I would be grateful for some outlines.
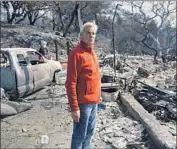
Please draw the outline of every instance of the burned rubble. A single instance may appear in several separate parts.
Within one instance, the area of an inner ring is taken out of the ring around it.
[[[157,90],[153,90],[149,88],[146,86],[140,86],[142,87],[138,87],[134,93],[134,96],[137,100],[148,112],[153,114],[161,123],[162,125],[167,126],[168,131],[174,136],[176,136],[176,123],[177,119],[176,108],[176,95],[170,95],[166,93],[158,92]]]
[[[153,113],[157,118],[158,119],[164,122],[170,122],[168,121],[175,122],[177,120],[176,107],[176,96],[172,96],[167,94],[162,94],[155,92],[157,91],[152,90],[145,86],[144,86],[140,88],[142,89],[137,89],[135,95],[134,93],[134,97],[145,107],[145,109],[149,111],[147,112]]]
[[[108,65],[103,65],[102,71],[103,75],[102,79],[103,83],[106,81],[113,84],[117,85],[117,88],[119,88],[119,91],[128,92],[132,93],[137,101],[150,113],[151,113],[159,120],[162,125],[166,127],[169,132],[174,136],[176,136],[175,128],[177,119],[176,116],[176,81],[175,77],[176,67],[176,62],[172,62],[170,61],[164,64],[164,63],[153,64],[152,58],[145,57],[141,57],[137,58],[132,56],[131,59],[126,59],[126,65],[122,65],[122,70],[128,70],[127,72],[119,70],[115,72],[112,65],[106,64]],[[120,85],[121,82],[124,87],[122,89]],[[143,63],[143,58],[146,59]],[[121,64],[124,64],[125,59]],[[108,89],[108,94],[110,94],[109,91]],[[114,94],[117,92],[115,90]],[[112,59],[113,62],[113,56]],[[104,91],[106,90],[102,89]]]
[[[111,148],[116,149],[121,149],[126,148],[131,149],[129,148],[142,149],[155,149],[152,143],[148,138],[148,136],[142,124],[139,123],[139,122],[132,119],[127,112],[125,107],[124,107],[120,101],[116,102],[104,102],[100,103],[99,108],[100,106],[98,113],[99,117],[97,123],[96,131],[96,135],[94,138],[95,141],[99,138],[111,146]]]
[[[26,111],[32,108],[34,106],[30,103],[20,102],[11,101],[9,100],[10,98],[8,94],[7,95],[2,87],[1,90],[0,98],[1,102],[1,113],[0,115],[1,119],[6,117],[8,116],[15,115],[22,112]]]

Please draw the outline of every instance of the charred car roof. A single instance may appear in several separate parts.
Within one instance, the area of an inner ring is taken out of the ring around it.
[[[37,50],[30,48],[1,48],[1,51],[25,51],[23,50],[28,51],[37,51]]]

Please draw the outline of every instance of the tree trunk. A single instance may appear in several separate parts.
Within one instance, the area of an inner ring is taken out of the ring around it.
[[[56,61],[58,61],[58,44],[57,40],[53,41],[55,42],[56,56]]]
[[[150,37],[157,46],[158,51],[157,52],[157,57],[161,51],[162,53],[162,50],[158,37],[156,39],[155,36],[151,33],[149,32]]]
[[[21,22],[26,19],[27,13],[25,13],[22,19],[21,19],[14,23],[17,24]]]
[[[99,25],[97,14],[95,13],[94,15],[96,22],[97,25]]]
[[[65,30],[63,34],[63,37],[66,37],[67,34],[69,29],[72,24],[74,20],[75,15],[78,15],[76,14],[79,7],[79,5],[76,1],[75,8],[74,10],[73,10],[71,19]]]
[[[83,24],[83,22],[81,18],[81,14],[80,9],[79,7],[77,10],[77,19],[78,17],[77,21],[78,19],[79,29],[79,33],[81,30],[81,28]]]
[[[3,3],[3,7],[4,7],[7,13],[7,21],[9,24],[13,24],[12,23],[13,20],[11,19],[10,12],[9,3],[4,1],[1,3]]]
[[[155,52],[154,57],[154,63],[157,64],[158,63],[157,60],[158,53],[156,49],[152,47],[151,47],[145,43],[145,41],[147,37],[145,38],[141,41],[143,44],[144,45],[148,48],[154,51]]]
[[[58,8],[59,16],[61,24],[61,28],[63,31],[63,33],[65,29],[64,24],[62,17],[62,15],[60,5]]]

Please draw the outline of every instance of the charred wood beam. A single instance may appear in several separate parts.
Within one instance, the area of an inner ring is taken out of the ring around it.
[[[139,83],[140,83],[145,86],[151,90],[152,90],[158,93],[163,95],[176,96],[176,93],[171,93],[167,91],[161,89],[153,86],[151,86],[145,83],[138,80],[134,80]]]
[[[134,68],[125,62],[122,62],[130,68],[134,70]]]

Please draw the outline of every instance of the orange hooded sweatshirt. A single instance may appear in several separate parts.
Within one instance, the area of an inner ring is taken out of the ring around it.
[[[83,42],[81,41],[79,45],[74,48],[69,54],[67,66],[67,77],[65,85],[68,98],[71,110],[71,111],[75,111],[79,110],[79,104],[84,103],[95,103],[99,102],[100,98],[100,94],[101,88],[100,84],[101,84],[99,69],[99,65],[98,62],[97,57],[93,48],[89,47]]]

